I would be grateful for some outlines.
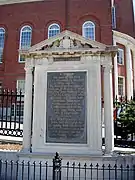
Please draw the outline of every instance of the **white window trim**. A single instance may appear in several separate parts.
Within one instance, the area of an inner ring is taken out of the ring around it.
[[[120,65],[124,65],[124,59],[125,61],[124,54],[124,49],[120,48],[118,48],[118,51],[122,51],[123,57],[123,59],[122,64],[118,62],[118,61],[117,59],[117,64]]]
[[[59,27],[59,31],[61,31],[60,26],[59,24],[56,23],[50,24],[48,28],[48,39],[52,37],[49,37],[49,31],[51,26],[55,25]]]
[[[18,89],[19,81],[24,81],[25,84],[25,79],[17,79],[16,84],[16,86],[17,92],[19,88]],[[23,91],[22,94],[24,94]],[[25,89],[24,90],[25,92]]]
[[[32,27],[28,25],[26,25],[22,27],[20,31],[20,35],[19,44],[19,50],[21,50],[21,43],[22,31],[24,28],[29,27],[31,30],[32,33]],[[19,55],[18,62],[21,63],[25,63],[25,61],[20,61],[20,53]]]
[[[92,23],[94,26],[94,42],[95,40],[95,28],[96,28],[95,24],[91,21],[85,21],[82,26],[82,36],[85,38],[84,28],[85,24],[90,23]]]
[[[118,78],[122,78],[123,80],[123,95],[122,95],[124,98],[125,94],[125,77],[123,76],[118,76]],[[118,94],[119,99],[120,97],[122,96]],[[118,85],[119,85],[119,84],[118,83]],[[119,90],[118,91],[119,93]]]
[[[5,46],[5,32],[6,32],[4,28],[2,27],[0,27],[0,31],[1,30],[5,31],[3,32],[4,36],[4,44]],[[4,45],[3,48],[1,48],[3,54],[4,52]],[[1,64],[4,62],[0,61],[0,65]]]

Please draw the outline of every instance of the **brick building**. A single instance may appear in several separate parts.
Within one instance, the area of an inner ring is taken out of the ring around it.
[[[24,58],[19,56],[18,50],[27,48],[45,39],[49,38],[66,29],[82,35],[87,38],[101,42],[107,45],[116,45],[119,47],[118,52],[113,61],[114,66],[113,71],[113,75],[114,95],[128,95],[129,98],[133,93],[133,88],[135,88],[134,74],[135,64],[135,38],[133,8],[132,0],[112,0],[64,0],[0,0],[0,86],[4,88],[14,89],[16,88],[24,90],[25,79],[24,74]]]

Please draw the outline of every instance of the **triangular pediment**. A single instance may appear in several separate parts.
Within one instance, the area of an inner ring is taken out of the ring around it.
[[[90,40],[91,39],[86,39],[80,35],[77,34],[67,30],[66,30],[55,36],[45,40],[31,47],[27,52],[31,52],[40,51],[62,50],[71,49],[79,49],[83,50],[90,49],[106,49],[107,46],[103,44],[96,41]]]

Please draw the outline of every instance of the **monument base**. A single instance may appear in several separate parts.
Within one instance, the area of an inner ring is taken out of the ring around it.
[[[63,153],[65,154],[60,154],[60,156],[62,159],[62,163],[63,165],[68,162],[74,162],[83,164],[84,163],[88,164],[92,163],[92,164],[94,163],[102,165],[115,165],[115,164],[119,165],[123,164],[123,166],[128,164],[129,166],[132,162],[133,164],[135,163],[135,159],[134,155],[124,155],[122,154],[120,155],[116,153],[106,155],[99,155],[77,154],[69,154]],[[19,160],[20,162],[22,161],[29,162],[27,161],[34,162],[38,162],[42,161],[44,164],[47,160],[48,164],[50,161],[52,164],[52,161],[55,155],[54,153],[27,153],[22,151],[18,153]]]

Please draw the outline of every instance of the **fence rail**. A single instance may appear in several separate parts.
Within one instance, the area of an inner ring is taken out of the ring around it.
[[[23,137],[23,122],[24,102],[24,94],[20,91],[15,91],[1,90],[0,93],[0,135],[7,136]],[[128,101],[126,97],[124,99],[123,97],[119,98],[116,97],[114,100],[114,140],[115,146],[120,147],[130,147],[135,148],[135,102],[131,97],[131,101]],[[103,146],[105,142],[104,137],[103,136]]]
[[[29,162],[31,161],[26,162],[22,161],[22,162],[17,161],[17,162],[12,161],[8,162],[7,160],[3,162],[4,161],[0,160],[0,180],[102,180],[134,180],[135,178],[135,167],[134,165],[130,167],[129,165],[125,166],[121,165],[120,166],[116,165],[117,164],[113,165],[107,164],[109,165],[101,164],[103,165],[88,163],[90,164],[82,164],[73,162],[73,163],[68,162],[64,164],[64,162],[62,165],[62,160],[59,156],[57,152],[56,155],[53,160],[53,163],[43,162]]]
[[[19,92],[17,91],[1,90],[0,93],[0,135],[9,136],[23,137],[23,118],[24,100],[24,96],[22,92],[20,90]]]

